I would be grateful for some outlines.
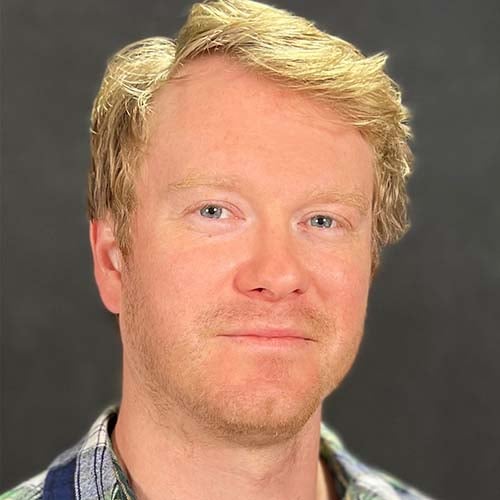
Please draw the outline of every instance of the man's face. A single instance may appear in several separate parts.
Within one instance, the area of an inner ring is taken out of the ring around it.
[[[373,184],[373,160],[371,149],[356,129],[344,125],[332,110],[291,92],[220,57],[210,56],[189,63],[183,70],[185,78],[169,84],[156,95],[150,125],[151,135],[136,187],[138,206],[132,224],[132,254],[122,274],[122,301],[120,318],[126,374],[161,409],[175,409],[220,435],[246,439],[293,435],[302,427],[350,368],[362,336],[371,271],[371,207]]]

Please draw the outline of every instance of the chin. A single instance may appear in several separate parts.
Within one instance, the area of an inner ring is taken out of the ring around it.
[[[189,406],[188,410],[202,425],[211,434],[221,439],[249,447],[262,447],[286,441],[297,435],[320,406],[322,399],[319,384],[299,387],[287,384],[283,386],[275,385],[255,384],[253,385],[234,386],[214,391],[206,390],[198,393],[196,398],[186,402]]]

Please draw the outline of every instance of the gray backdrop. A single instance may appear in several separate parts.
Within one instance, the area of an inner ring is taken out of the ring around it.
[[[340,390],[326,403],[324,415],[355,453],[443,500],[500,498],[499,364],[500,352],[500,204],[496,196],[500,188],[499,146],[500,10],[496,0],[467,1],[315,0],[276,0],[276,4],[316,20],[321,26],[357,44],[368,55],[385,49],[390,55],[389,73],[401,83],[406,101],[414,113],[416,173],[411,183],[413,229],[403,242],[388,251],[372,291],[365,339],[356,366]],[[79,439],[102,408],[118,398],[120,382],[120,344],[114,321],[101,304],[93,281],[85,208],[85,187],[88,158],[88,115],[108,56],[125,44],[150,35],[174,35],[187,11],[188,1],[8,0],[2,1],[2,113],[1,174],[2,190],[1,233],[2,351],[1,490],[43,469],[56,453]]]

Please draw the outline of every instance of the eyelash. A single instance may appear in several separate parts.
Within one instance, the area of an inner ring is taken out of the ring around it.
[[[330,229],[345,229],[346,224],[331,216],[319,213],[307,219],[310,220],[316,217],[321,217],[331,219],[332,223],[331,227],[323,227],[319,226],[319,229],[323,230]],[[227,211],[231,212],[231,210],[223,205],[216,203],[206,203],[196,208],[196,211],[201,215],[201,211],[207,208],[211,207],[215,207],[227,210]],[[214,218],[206,217],[201,217],[210,220],[225,220],[223,219]],[[310,227],[315,227],[314,225]]]

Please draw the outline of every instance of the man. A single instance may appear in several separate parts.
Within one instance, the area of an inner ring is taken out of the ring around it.
[[[123,349],[123,392],[120,408],[106,409],[80,443],[56,459],[48,470],[0,498],[92,499],[97,498],[177,499],[414,499],[426,497],[386,474],[361,464],[347,452],[337,436],[321,422],[321,403],[340,383],[353,363],[362,336],[369,288],[383,246],[400,238],[407,228],[405,183],[411,170],[408,117],[395,83],[383,72],[384,56],[365,57],[348,43],[320,31],[312,23],[281,10],[246,0],[217,0],[194,6],[176,41],[154,37],[123,48],[110,62],[93,108],[91,139],[92,160],[88,194],[91,244],[96,282],[104,305],[118,317]]]

